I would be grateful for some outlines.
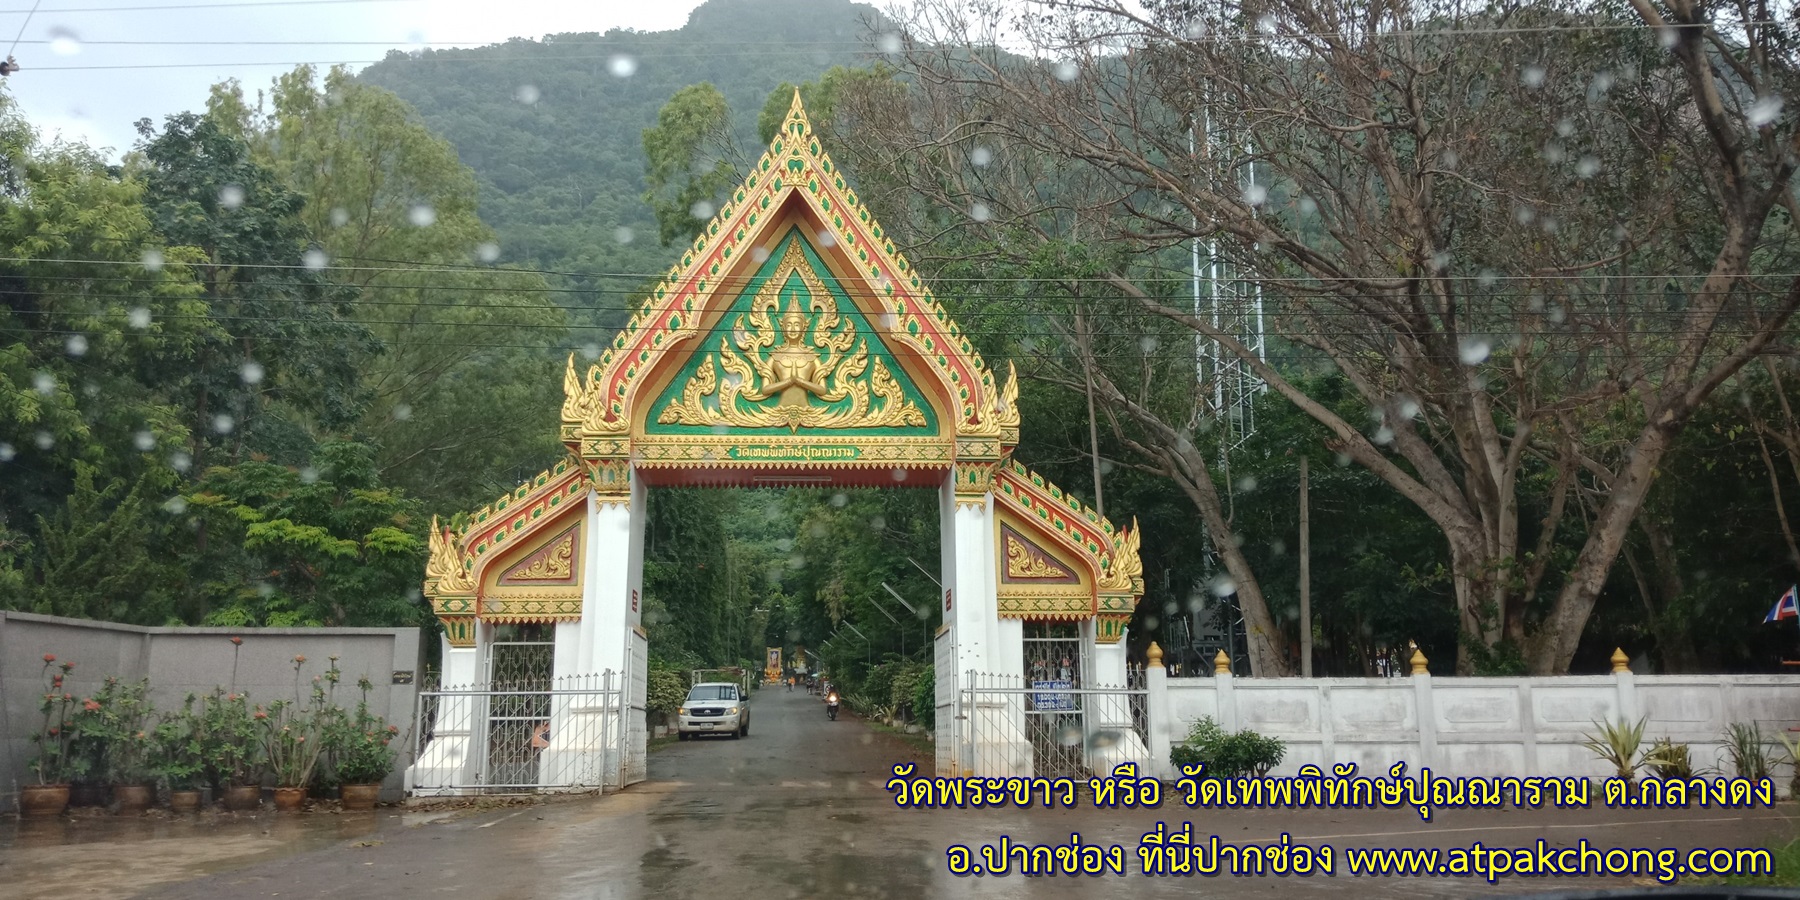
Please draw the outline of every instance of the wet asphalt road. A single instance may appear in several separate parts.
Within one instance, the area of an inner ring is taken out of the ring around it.
[[[1528,893],[1629,882],[1514,879],[1491,885],[1474,879],[1230,877],[1206,878],[953,877],[945,871],[945,846],[993,841],[1003,834],[1031,842],[1062,842],[1078,831],[1085,842],[1118,843],[1130,849],[1157,820],[1195,820],[1196,833],[1241,842],[1293,836],[1343,846],[1453,846],[1471,843],[1528,845],[1540,835],[1562,845],[1584,837],[1611,846],[1766,845],[1795,835],[1795,804],[1745,813],[1564,811],[1439,812],[1426,824],[1415,813],[1323,811],[1212,814],[1175,807],[1159,811],[1059,810],[898,810],[881,786],[895,762],[912,758],[931,771],[923,752],[848,717],[829,722],[817,697],[765,688],[754,697],[751,736],[742,740],[716,738],[672,744],[651,753],[649,781],[616,794],[423,822],[393,812],[271,817],[263,824],[169,833],[161,838],[61,847],[15,843],[0,854],[0,896],[10,897],[28,873],[60,873],[50,892],[19,896],[193,898],[307,897],[628,898],[669,897],[823,898],[1102,897],[1129,891],[1135,897],[1273,896],[1278,892],[1413,898]],[[83,890],[117,868],[113,891]],[[95,867],[92,883],[79,877],[83,866]],[[179,864],[183,852],[206,858]]]

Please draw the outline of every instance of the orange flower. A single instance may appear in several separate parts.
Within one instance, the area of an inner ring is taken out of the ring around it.
[[[260,720],[267,719],[268,715],[266,712],[259,708],[254,712],[253,718]]]
[[[56,657],[52,654],[44,654],[43,661],[47,664],[55,662]]]
[[[87,698],[83,700],[84,710],[91,712],[101,710],[101,704],[91,698]]]
[[[298,664],[302,664],[306,661],[306,657],[303,655],[296,655],[294,658],[294,662]]]
[[[60,732],[60,728],[56,727],[51,727],[48,732],[50,736],[57,736]]]
[[[229,639],[235,645],[242,645],[243,639],[238,636],[234,636]]]

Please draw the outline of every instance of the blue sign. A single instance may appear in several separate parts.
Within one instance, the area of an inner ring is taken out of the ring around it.
[[[1057,692],[1058,693],[1034,693],[1032,702],[1035,709],[1039,711],[1076,711],[1073,694]],[[1069,691],[1072,687],[1070,680],[1042,680],[1032,682],[1033,691]]]

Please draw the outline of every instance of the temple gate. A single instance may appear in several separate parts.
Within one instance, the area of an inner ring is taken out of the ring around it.
[[[942,525],[942,625],[937,634],[938,723],[939,769],[990,774],[1030,773],[1033,762],[1025,724],[980,736],[981,749],[957,731],[959,680],[971,673],[1003,673],[1030,687],[1024,627],[1056,623],[1073,641],[1059,673],[1088,686],[1126,684],[1124,632],[1142,591],[1137,531],[1118,528],[1011,458],[1019,436],[1016,375],[1010,362],[1002,376],[982,359],[850,187],[814,136],[797,93],[782,128],[747,177],[595,364],[580,370],[571,355],[564,380],[561,433],[568,457],[450,530],[435,522],[424,590],[444,627],[442,683],[478,685],[497,626],[546,622],[554,636],[553,677],[558,681],[612,674],[618,691],[605,703],[552,705],[570,722],[551,721],[544,753],[582,760],[561,770],[606,771],[609,783],[628,783],[643,761],[645,636],[641,616],[646,488],[654,486],[728,487],[837,486],[925,488],[939,493]],[[481,735],[454,729],[435,733],[412,773],[414,785],[467,784]],[[585,727],[579,716],[611,717],[600,727]]]

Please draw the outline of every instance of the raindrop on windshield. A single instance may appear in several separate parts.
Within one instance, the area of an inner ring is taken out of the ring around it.
[[[1760,128],[1773,124],[1779,116],[1784,104],[1783,99],[1775,94],[1758,98],[1747,111],[1747,119],[1752,126]]]
[[[622,53],[611,58],[608,65],[608,69],[614,76],[623,78],[632,76],[637,70],[639,62],[633,57]]]
[[[240,375],[244,383],[248,385],[258,384],[263,380],[265,373],[264,367],[255,360],[247,360],[240,366]]]
[[[630,244],[634,239],[635,235],[633,229],[627,226],[619,226],[614,231],[613,236],[616,242],[620,244]]]
[[[1599,171],[1601,162],[1595,157],[1588,154],[1579,159],[1576,165],[1576,172],[1579,178],[1586,179],[1594,177]]]
[[[751,253],[751,257],[754,262],[759,263],[765,262],[769,257],[769,252],[767,248],[759,246],[752,249]]]
[[[710,201],[700,200],[691,205],[689,212],[692,218],[702,220],[708,220],[712,218],[715,212],[715,208]]]
[[[971,218],[978,222],[987,222],[991,217],[991,213],[989,209],[985,204],[978,202],[972,205],[970,212]]]
[[[1382,426],[1375,431],[1371,438],[1376,444],[1385,445],[1391,443],[1394,438],[1394,434],[1391,428],[1386,426]]]
[[[175,451],[169,458],[169,465],[177,471],[182,472],[188,471],[192,465],[192,459],[191,455],[184,451]]]
[[[1546,69],[1539,65],[1527,65],[1521,72],[1521,82],[1525,87],[1535,90],[1543,86],[1547,77]]]
[[[1082,743],[1084,737],[1080,727],[1071,725],[1063,728],[1059,733],[1058,738],[1058,742],[1064,746],[1076,746]]]
[[[395,406],[393,410],[393,418],[397,421],[409,421],[414,411],[409,404],[401,403]]]
[[[883,32],[877,38],[876,42],[878,50],[884,54],[898,54],[901,50],[903,45],[901,36],[894,32]]]
[[[35,434],[34,442],[40,450],[50,450],[55,444],[55,439],[48,431],[40,431]]]
[[[835,235],[828,231],[820,231],[817,236],[819,244],[824,247],[830,247],[835,246],[836,240]]]
[[[38,372],[33,375],[33,385],[35,390],[42,395],[49,396],[56,392],[56,379],[47,372]]]
[[[298,474],[299,479],[301,483],[310,485],[316,483],[319,479],[319,474],[316,468],[309,466],[301,469]]]
[[[146,329],[151,325],[152,319],[150,311],[143,307],[134,307],[127,313],[129,327],[140,330]]]
[[[475,256],[482,263],[492,263],[498,260],[500,253],[499,244],[492,242],[484,242],[476,246]]]
[[[245,193],[242,186],[234,183],[225,185],[219,190],[218,201],[221,207],[228,210],[234,210],[240,207],[245,201]]]
[[[416,227],[427,227],[433,225],[436,221],[436,212],[429,204],[418,204],[413,206],[409,212],[409,221]]]
[[[1312,197],[1302,197],[1298,202],[1299,208],[1302,213],[1308,215],[1316,214],[1318,210],[1318,204]]]
[[[1245,203],[1251,206],[1256,207],[1263,205],[1267,201],[1268,193],[1267,188],[1260,184],[1248,184],[1243,191],[1243,198]]]
[[[993,156],[992,151],[985,147],[977,146],[972,151],[970,155],[971,164],[977,167],[987,167],[992,161]]]
[[[1148,354],[1152,353],[1158,348],[1158,341],[1153,337],[1146,336],[1140,339],[1139,343],[1141,352]]]
[[[17,452],[15,447],[10,443],[0,443],[0,462],[10,461],[15,457]]]
[[[847,504],[849,498],[846,493],[838,492],[831,497],[830,502],[832,506],[841,508]]]
[[[231,415],[222,413],[213,417],[212,424],[214,431],[220,434],[227,434],[231,432],[235,426],[235,420]]]
[[[134,445],[139,451],[147,452],[154,449],[156,442],[154,434],[149,431],[139,431],[134,434]]]
[[[534,85],[529,84],[519,85],[515,92],[515,99],[522,103],[529,105],[537,103],[540,98],[540,90]]]
[[[869,526],[872,531],[880,532],[885,531],[886,525],[885,518],[879,515],[875,515],[869,521]]]
[[[344,208],[333,208],[330,213],[330,224],[334,227],[342,227],[348,224],[349,220],[349,214]]]
[[[1079,73],[1079,68],[1073,60],[1063,60],[1056,63],[1054,69],[1055,77],[1061,81],[1068,82],[1075,80]]]
[[[1236,490],[1240,493],[1248,493],[1253,492],[1256,488],[1258,483],[1254,476],[1245,476],[1236,482]]]
[[[88,339],[84,336],[79,334],[70,336],[65,343],[67,353],[72,356],[77,357],[83,356],[87,353],[89,346]]]
[[[317,272],[326,268],[330,261],[324,250],[317,248],[313,248],[306,251],[303,255],[303,263],[308,270]]]
[[[49,29],[50,48],[55,54],[63,56],[77,55],[81,50],[81,45],[78,37],[72,30],[59,26]]]
[[[892,477],[895,482],[902,482],[908,479],[908,471],[902,468],[896,468],[892,470]]]
[[[175,515],[181,515],[187,510],[188,504],[184,497],[176,496],[171,498],[163,504],[163,509],[169,513]]]
[[[154,272],[162,269],[165,263],[164,256],[160,250],[154,249],[145,249],[141,255],[141,264],[146,270]]]
[[[1237,591],[1237,585],[1234,579],[1227,573],[1219,573],[1212,578],[1209,584],[1209,588],[1214,595],[1222,598],[1229,597]]]

